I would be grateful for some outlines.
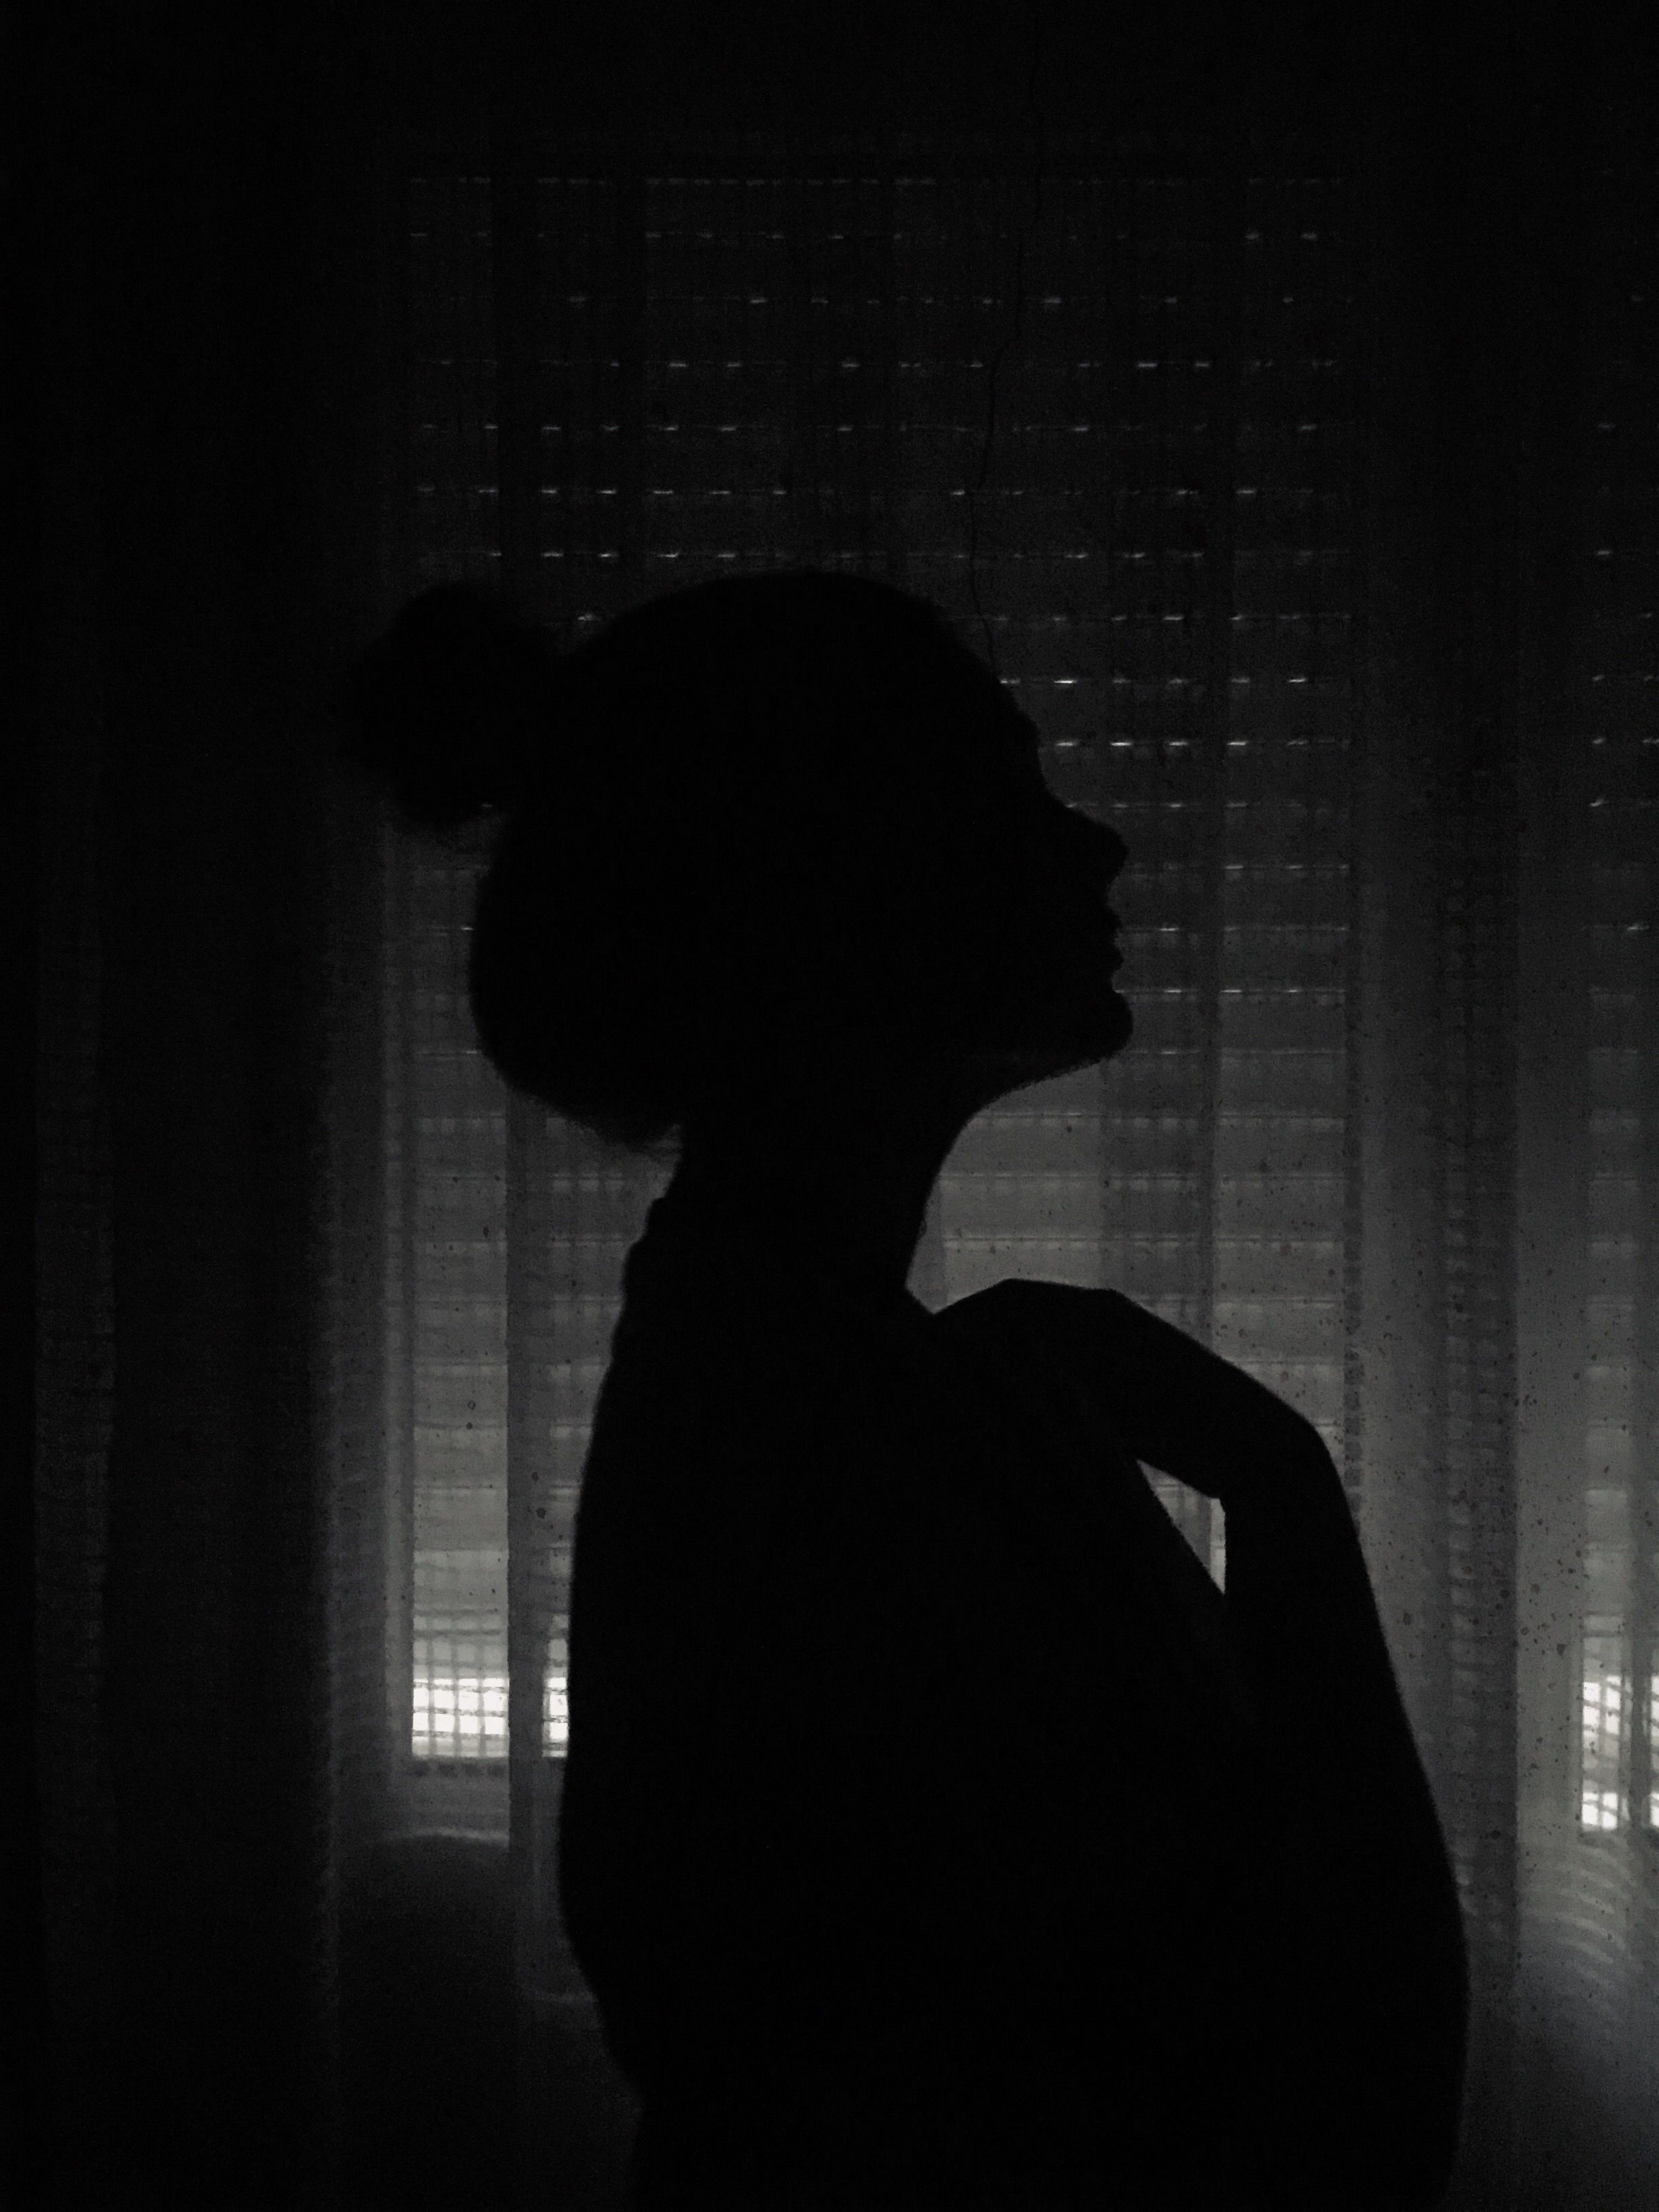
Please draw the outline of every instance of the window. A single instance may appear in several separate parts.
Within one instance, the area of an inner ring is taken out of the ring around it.
[[[1341,177],[1312,157],[1238,177],[1195,139],[1060,147],[1042,180],[946,162],[923,147],[839,146],[805,166],[759,140],[693,149],[639,177],[614,145],[574,149],[533,185],[533,236],[502,251],[501,199],[484,176],[409,179],[408,586],[501,569],[501,335],[518,332],[536,454],[530,609],[569,640],[634,598],[740,567],[848,565],[895,576],[942,603],[1039,726],[1050,787],[1119,828],[1131,848],[1121,892],[1138,1036],[1121,1061],[1006,1101],[968,1129],[941,1178],[914,1285],[934,1307],[1008,1273],[1119,1285],[1214,1340],[1312,1412],[1343,1458],[1350,912],[1353,427],[1349,217]],[[542,1648],[544,1751],[560,1751],[565,1594],[580,1462],[617,1309],[621,1262],[668,1170],[624,1160],[509,1099],[474,1048],[465,1007],[465,938],[483,849],[440,859],[388,845],[403,924],[386,939],[398,1037],[387,1101],[401,1138],[396,1263],[414,1355],[404,1681],[413,1680],[411,1754],[482,1770],[503,1758],[509,1524],[529,1537],[520,1609]],[[1223,1530],[1204,1501],[1158,1478],[1165,1504],[1218,1575]],[[507,1379],[513,1224],[549,1258],[532,1270]],[[981,484],[990,363],[996,363],[996,433]],[[509,1436],[532,1464],[509,1485]]]

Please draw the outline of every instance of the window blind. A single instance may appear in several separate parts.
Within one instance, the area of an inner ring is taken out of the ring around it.
[[[1342,181],[1324,173],[1249,176],[1191,138],[1060,149],[1054,173],[984,175],[922,147],[840,146],[813,175],[764,142],[694,149],[709,172],[616,182],[617,149],[596,145],[535,186],[538,562],[532,610],[568,640],[625,603],[624,562],[648,594],[738,565],[863,566],[928,592],[999,665],[1043,727],[1048,779],[1068,801],[1117,822],[1132,848],[1124,894],[1139,1034],[1125,1061],[999,1105],[974,1125],[945,1170],[917,1285],[937,1304],[1011,1271],[1120,1285],[1257,1359],[1343,1444],[1342,1126],[1351,583],[1341,458],[1352,441]],[[447,1297],[441,1344],[419,1357],[434,1454],[419,1494],[465,1493],[483,1516],[500,1511],[482,1467],[501,1446],[489,1375],[506,1363],[500,1209],[510,1102],[490,1095],[465,1020],[465,918],[482,857],[401,859],[411,899],[411,1075],[421,1100],[414,1204],[433,1208],[418,1298]],[[418,178],[409,194],[416,372],[412,428],[415,582],[500,568],[489,180]],[[549,1432],[575,1451],[554,1483],[573,1490],[609,1334],[601,1310],[655,1181],[562,1129],[551,1239],[581,1249],[580,1268],[550,1294],[570,1361]],[[628,199],[645,219],[645,478],[625,497],[617,230]],[[1000,349],[1002,439],[978,490],[987,363]],[[1207,1509],[1170,1484],[1165,1497],[1208,1557]],[[608,1189],[619,1214],[586,1228],[568,1209]],[[1030,264],[1015,347],[1009,271],[1022,247]],[[969,496],[982,574],[967,577]],[[480,1349],[457,1365],[457,1322]]]

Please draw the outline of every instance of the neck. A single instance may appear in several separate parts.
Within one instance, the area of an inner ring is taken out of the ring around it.
[[[833,1093],[788,1105],[757,1102],[686,1139],[672,1186],[678,1198],[753,1229],[777,1260],[864,1297],[888,1299],[906,1291],[933,1185],[969,1114],[934,1101],[927,1105],[896,1081],[855,1088],[843,1081]]]

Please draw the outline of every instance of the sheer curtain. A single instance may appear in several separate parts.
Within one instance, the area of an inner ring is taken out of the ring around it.
[[[349,906],[363,903],[349,794],[331,785],[316,708],[321,672],[380,605],[374,437],[381,403],[380,271],[395,260],[374,237],[383,102],[367,27],[333,10],[102,9],[69,1],[39,15],[15,54],[17,345],[29,373],[18,464],[36,483],[39,623],[14,632],[39,763],[35,1460],[31,1610],[41,1843],[41,2014],[19,2004],[21,2038],[45,2057],[47,2092],[8,2117],[4,2195],[16,2204],[200,2200],[229,2207],[328,2203],[340,2143],[337,1923],[343,1850],[335,1772],[374,1755],[335,1692],[352,1659],[331,1632],[331,1578],[382,1497],[378,1419],[357,1356],[378,1359],[380,1277],[365,1259],[355,1198],[380,1147],[372,968],[355,962]]]
[[[1645,87],[1610,64],[1571,76],[1546,51],[1490,55],[1480,74],[1421,51],[1352,58],[1339,100],[1291,53],[1194,92],[1166,60],[1085,75],[1061,10],[1010,41],[990,97],[948,128],[944,98],[807,102],[767,128],[737,99],[617,94],[587,114],[528,33],[477,52],[444,10],[292,66],[317,121],[272,177],[303,190],[330,319],[228,368],[288,424],[309,501],[270,563],[294,619],[333,639],[443,575],[501,577],[563,640],[655,591],[771,566],[851,566],[935,598],[1028,705],[1052,786],[1129,844],[1129,1051],[1106,1068],[1023,1092],[964,1133],[934,1194],[913,1286],[934,1308],[1008,1273],[1114,1285],[1217,1346],[1319,1423],[1346,1484],[1458,1870],[1474,1971],[1475,2025],[1457,2206],[1576,2208],[1649,2201],[1658,2165],[1652,187]],[[252,1058],[230,1098],[201,1086],[230,977],[194,953],[168,1004],[173,1088],[147,1109],[120,1080],[154,1052],[136,953],[122,964],[149,884],[187,872],[193,943],[248,887],[208,874],[78,693],[62,653],[46,826],[41,1700],[52,1956],[70,2072],[101,2014],[83,1909],[137,1833],[156,1868],[201,1864],[226,1926],[253,1881],[278,1881],[252,1963],[310,1961],[272,2047],[308,2054],[314,2177],[291,2200],[615,2203],[630,2112],[554,1910],[565,1601],[580,1462],[617,1307],[622,1261],[672,1161],[623,1158],[506,1093],[475,1050],[464,998],[470,905],[489,833],[446,846],[400,837],[334,782],[283,820],[249,943],[300,910],[299,1003],[237,998]],[[219,1472],[185,1486],[169,1366],[180,1315],[264,1307],[262,1229],[310,1209],[278,1353],[199,1391],[223,1431]],[[134,2138],[177,2176],[200,2116],[166,2069],[210,2039],[210,1942],[175,1873],[174,1961]],[[88,776],[112,757],[143,835],[106,893],[101,996],[81,885],[104,880]],[[252,1158],[192,1182],[262,1072],[301,1056]],[[270,1765],[262,1668],[287,1653],[302,1721]],[[1224,1526],[1154,1470],[1160,1495],[1202,1559],[1224,1572]],[[240,823],[265,786],[222,769],[187,822]],[[275,2098],[216,2076],[239,2142],[271,2140]],[[148,1460],[122,1461],[108,1412],[155,1404]],[[162,1946],[124,1966],[129,2025],[154,2006]],[[106,1561],[128,1624],[118,1674],[91,1656],[107,1621]],[[198,552],[193,587],[235,611],[247,587]],[[227,262],[175,279],[210,326]],[[305,1401],[310,1440],[273,1441],[262,1407]],[[150,692],[189,665],[189,625],[174,623]],[[205,465],[149,425],[156,482],[169,454],[198,484]],[[124,1715],[125,1778],[112,1794],[96,1765]],[[349,380],[322,368],[330,331],[358,351]],[[62,310],[86,362],[96,336],[85,302]],[[142,941],[164,951],[191,923],[169,911]],[[327,548],[319,611],[295,580]],[[262,1812],[286,1806],[278,1840],[251,1845]]]

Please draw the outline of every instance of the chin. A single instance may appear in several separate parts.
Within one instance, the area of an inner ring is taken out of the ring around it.
[[[1128,1003],[1109,982],[1102,991],[1097,983],[1086,998],[1079,1000],[1061,1034],[1076,1036],[1079,1047],[1092,1059],[1109,1056],[1121,1051],[1133,1035],[1134,1016]]]
[[[1102,1063],[1121,1053],[1131,1040],[1134,1021],[1130,1006],[1097,969],[1069,979],[1062,993],[1052,985],[1036,1004],[1027,998],[1017,1040],[981,1046],[977,1055],[1006,1088],[1022,1088]]]
[[[1082,1070],[1115,1057],[1130,1042],[1133,1027],[1133,1012],[1127,1003],[1109,988],[1106,994],[1072,1008],[1050,1025],[1045,1042],[1022,1055],[1029,1068],[1023,1083],[1036,1083]]]

